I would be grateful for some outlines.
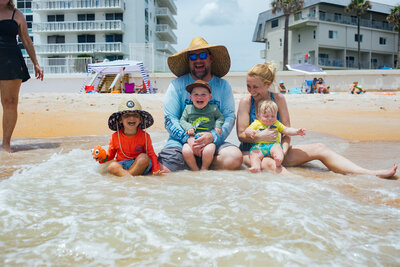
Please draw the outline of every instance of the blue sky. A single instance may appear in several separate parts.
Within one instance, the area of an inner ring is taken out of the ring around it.
[[[178,14],[176,17],[178,24],[178,28],[175,32],[178,38],[178,44],[174,47],[179,51],[188,47],[193,37],[198,36],[202,36],[209,44],[221,44],[227,47],[231,57],[231,71],[247,71],[252,65],[264,62],[260,57],[260,50],[264,49],[264,45],[260,43],[256,43],[252,42],[252,38],[258,14],[270,8],[270,0],[198,0],[194,1],[190,0],[176,0],[175,2],[178,9]],[[392,5],[395,3],[400,3],[400,0],[372,0],[372,2],[377,2]]]

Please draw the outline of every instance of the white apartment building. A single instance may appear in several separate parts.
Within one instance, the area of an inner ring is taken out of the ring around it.
[[[289,49],[288,58],[289,64],[305,62],[305,54],[309,55],[308,61],[325,69],[339,69],[358,68],[357,19],[355,15],[346,13],[345,8],[351,0],[305,0],[303,10],[289,17]],[[398,34],[386,20],[392,6],[371,2],[372,8],[362,16],[360,33],[361,69],[376,69],[384,67],[396,67]],[[253,37],[253,42],[265,42],[265,48],[259,55],[267,61],[274,61],[282,70],[283,60],[284,16],[282,12],[273,15],[271,9],[259,14],[257,25]]]
[[[163,62],[170,55],[176,52],[172,45],[177,43],[177,37],[173,31],[177,28],[177,23],[174,17],[177,13],[177,8],[173,0],[31,0],[17,1],[19,2],[31,2],[31,11],[33,15],[32,32],[36,54],[43,65],[65,65],[68,59],[73,59],[85,57],[91,57],[96,61],[124,59],[139,60],[135,57],[134,52],[140,50],[141,54],[145,53],[150,54],[152,62],[158,61]]]

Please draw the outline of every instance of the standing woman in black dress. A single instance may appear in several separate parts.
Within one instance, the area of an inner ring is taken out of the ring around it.
[[[2,125],[3,129],[2,150],[13,153],[10,143],[12,134],[16,125],[18,112],[17,113],[18,99],[21,83],[27,81],[30,77],[20,49],[17,44],[16,37],[18,35],[31,60],[34,65],[36,79],[43,80],[43,72],[38,63],[33,45],[28,33],[27,24],[24,16],[22,12],[15,8],[14,0],[0,0],[0,84],[1,100],[3,111]]]

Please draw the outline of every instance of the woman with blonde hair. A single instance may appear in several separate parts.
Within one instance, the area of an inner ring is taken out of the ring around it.
[[[277,135],[276,131],[272,131],[268,129],[258,132],[252,139],[244,133],[246,129],[256,118],[256,108],[261,101],[266,100],[272,100],[277,104],[279,109],[278,120],[285,125],[290,127],[290,118],[284,94],[277,93],[273,84],[275,80],[276,68],[274,64],[267,63],[254,65],[248,72],[247,79],[247,89],[250,95],[243,97],[240,101],[237,116],[237,136],[241,142],[240,147],[243,154],[243,162],[250,167],[249,152],[252,143],[263,141],[271,141],[275,139]],[[281,142],[285,157],[284,158],[282,165],[286,167],[297,166],[313,160],[320,160],[329,170],[343,174],[365,174],[374,175],[381,178],[388,178],[394,176],[397,170],[397,164],[393,165],[391,168],[378,170],[371,170],[363,168],[359,166],[342,156],[336,153],[321,143],[308,144],[302,145],[290,145],[290,136],[284,136]],[[286,172],[284,167],[277,167],[274,160],[267,158],[268,160],[262,162],[261,170],[271,170],[278,173],[282,173]]]
[[[3,109],[2,128],[3,126],[2,149],[7,152],[13,152],[11,148],[11,137],[16,125],[17,119],[17,113],[18,99],[21,83],[28,80],[30,76],[20,49],[17,44],[16,37],[18,35],[34,66],[35,72],[35,77],[43,81],[43,72],[38,63],[33,45],[29,35],[25,18],[22,12],[15,8],[14,0],[0,0],[0,79],[1,101]]]

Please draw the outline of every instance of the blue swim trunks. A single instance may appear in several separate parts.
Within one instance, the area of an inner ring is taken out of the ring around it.
[[[270,154],[271,148],[275,145],[280,145],[283,150],[282,144],[276,142],[274,143],[258,143],[253,145],[250,150],[249,152],[250,154],[252,150],[259,150],[263,153],[264,157],[271,156]]]
[[[123,169],[128,170],[134,162],[134,160],[126,160],[125,161],[121,161],[117,162],[121,165],[122,165]],[[150,159],[150,162],[148,166],[144,172],[143,174],[145,175],[146,174],[150,173],[152,168],[152,162]]]

